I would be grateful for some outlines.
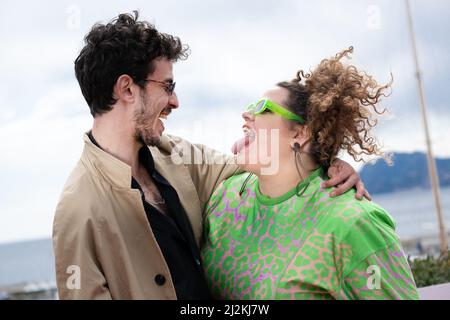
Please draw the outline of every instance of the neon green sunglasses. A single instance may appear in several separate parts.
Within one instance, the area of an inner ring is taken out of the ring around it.
[[[257,115],[261,114],[268,109],[288,120],[292,120],[298,122],[302,124],[305,123],[304,119],[298,115],[295,114],[283,107],[273,102],[268,99],[260,99],[258,102],[250,104],[247,108],[247,111]]]

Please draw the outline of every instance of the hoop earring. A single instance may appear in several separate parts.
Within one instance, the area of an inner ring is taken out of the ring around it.
[[[295,159],[294,159],[297,171],[302,181],[304,180],[304,179],[301,173],[297,159],[298,157],[300,161],[300,165],[304,168],[301,157],[301,146],[300,144],[296,142],[294,145],[294,147]],[[309,186],[310,182],[309,182],[301,189],[299,189],[300,182],[296,187],[296,193],[299,197],[303,195],[306,190]]]

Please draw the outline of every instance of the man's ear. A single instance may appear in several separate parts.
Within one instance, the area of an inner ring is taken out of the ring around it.
[[[119,77],[116,82],[114,86],[114,92],[113,90],[114,97],[115,99],[124,101],[125,102],[130,104],[135,102],[137,91],[136,93],[135,85],[132,78],[125,74]]]

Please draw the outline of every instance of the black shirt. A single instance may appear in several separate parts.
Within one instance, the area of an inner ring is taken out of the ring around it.
[[[176,191],[165,178],[156,171],[151,153],[146,145],[139,150],[139,161],[146,169],[148,173],[153,179],[161,195],[164,199],[168,210],[168,214],[164,214],[160,212],[145,200],[144,193],[136,180],[132,177],[131,187],[140,190],[143,205],[150,225],[170,271],[173,282],[178,299],[210,299],[211,297],[205,280],[203,268],[201,262],[199,249],[196,243],[194,234],[186,214],[181,204]],[[90,131],[89,136],[92,142],[101,148],[95,140]]]

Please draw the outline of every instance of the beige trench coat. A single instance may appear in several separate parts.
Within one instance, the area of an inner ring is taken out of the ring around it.
[[[139,190],[131,189],[131,167],[94,145],[86,133],[84,137],[85,146],[80,160],[66,182],[56,209],[53,228],[53,239],[59,299],[177,299],[169,270],[146,217]],[[219,183],[239,170],[232,158],[200,145],[195,145],[176,137],[163,135],[161,147],[149,147],[154,159],[156,170],[169,181],[178,193],[181,203],[189,219],[198,245],[202,232],[202,211],[212,192]],[[158,285],[155,280],[156,275],[163,275],[167,281],[162,285]]]

